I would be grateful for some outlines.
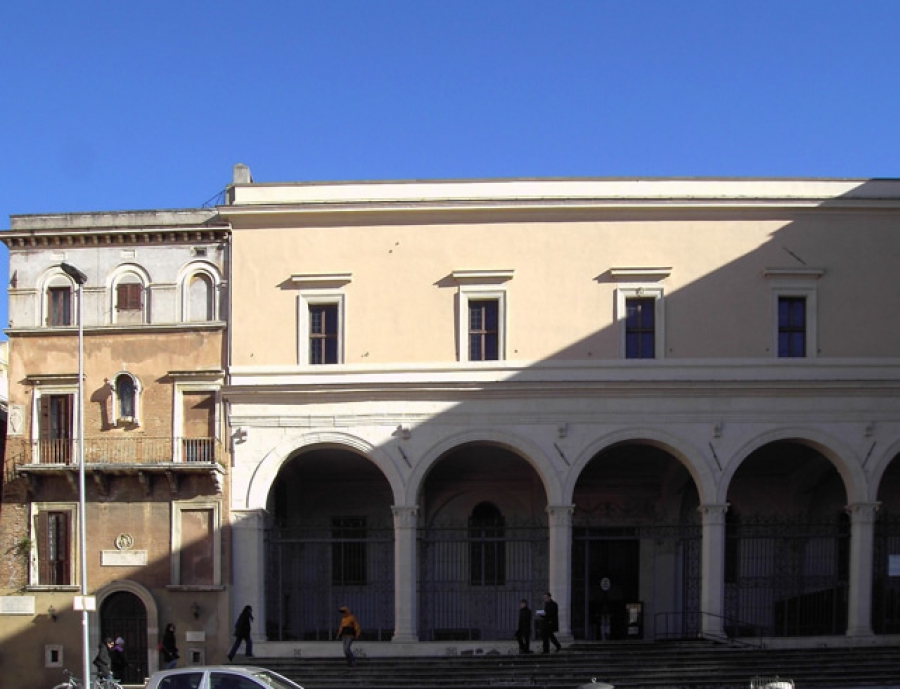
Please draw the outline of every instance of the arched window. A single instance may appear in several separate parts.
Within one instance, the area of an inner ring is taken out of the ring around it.
[[[116,376],[112,385],[114,394],[113,405],[113,415],[115,423],[119,425],[139,424],[139,397],[140,385],[136,378],[129,373],[123,372]]]
[[[197,273],[190,277],[188,283],[188,294],[186,320],[193,322],[210,321],[215,319],[214,298],[215,291],[212,279],[204,273]]]
[[[74,313],[75,300],[73,287],[70,279],[63,274],[52,277],[47,284],[45,298],[45,314],[44,323],[48,326],[70,326],[75,324]]]
[[[505,584],[506,565],[505,560],[505,520],[496,506],[488,502],[482,502],[475,506],[469,518],[470,585],[483,586],[501,585]]]
[[[116,277],[113,288],[113,305],[114,322],[120,324],[139,324],[145,322],[146,300],[145,281],[138,273],[128,269]]]

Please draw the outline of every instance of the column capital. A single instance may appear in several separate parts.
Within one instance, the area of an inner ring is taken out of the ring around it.
[[[724,523],[725,517],[731,503],[723,503],[719,504],[709,503],[698,506],[697,510],[701,513],[704,524],[720,524]]]
[[[231,510],[231,523],[233,528],[238,529],[257,529],[262,528],[268,513],[263,509],[253,509],[249,510]]]
[[[412,528],[417,527],[418,505],[406,506],[399,506],[395,505],[391,507],[395,528]]]
[[[573,503],[566,505],[547,505],[545,511],[548,516],[550,526],[556,526],[571,527],[575,506]]]
[[[851,521],[869,523],[874,522],[875,517],[881,506],[880,502],[865,503],[860,502],[850,504],[845,507],[845,511],[851,517]]]

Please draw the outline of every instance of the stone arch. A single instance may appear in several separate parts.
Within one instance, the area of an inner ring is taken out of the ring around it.
[[[563,489],[563,503],[572,501],[576,486],[582,473],[590,461],[604,450],[621,443],[648,444],[666,452],[683,464],[694,481],[702,504],[706,504],[712,501],[716,490],[717,477],[712,472],[708,456],[692,446],[684,440],[673,435],[654,429],[637,427],[629,429],[621,429],[596,439],[582,450],[573,462]],[[703,457],[704,461],[699,463],[695,458]]]
[[[760,434],[743,445],[729,458],[723,460],[723,471],[718,487],[718,494],[713,502],[724,503],[731,483],[736,472],[747,458],[755,451],[774,442],[783,441],[795,442],[806,445],[816,450],[835,467],[844,484],[848,504],[867,501],[870,492],[867,479],[855,454],[836,438],[815,429],[790,427],[784,427]]]
[[[159,634],[159,613],[156,602],[151,592],[144,586],[132,580],[123,579],[107,584],[96,591],[97,610],[98,614],[107,598],[114,594],[123,592],[132,594],[141,601],[145,609],[147,617],[146,641],[147,665],[148,671],[152,673],[158,665],[157,646]],[[92,615],[92,624],[90,632],[92,638],[91,649],[96,648],[100,640],[100,614]]]
[[[885,473],[894,459],[900,455],[900,437],[877,454],[869,459],[872,466],[870,474],[871,482],[869,486],[869,497],[868,502],[876,502]]]
[[[535,470],[543,485],[549,504],[558,504],[554,501],[560,496],[560,488],[551,462],[541,447],[524,438],[492,429],[470,429],[445,438],[427,450],[413,468],[407,483],[404,504],[415,505],[425,480],[429,472],[440,459],[456,448],[473,443],[494,444],[509,450],[523,459]]]
[[[381,449],[367,441],[352,434],[329,431],[324,431],[290,436],[284,439],[264,456],[253,471],[246,487],[246,493],[242,496],[236,494],[235,510],[266,510],[269,492],[283,464],[301,450],[330,446],[354,451],[375,464],[386,478],[390,485],[395,504],[403,504],[404,484],[402,477],[388,455]]]

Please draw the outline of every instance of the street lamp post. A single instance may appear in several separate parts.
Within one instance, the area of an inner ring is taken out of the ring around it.
[[[83,287],[87,280],[87,276],[75,266],[64,262],[59,267],[76,282],[78,331],[78,379],[77,402],[78,430],[78,451],[79,507],[81,583],[82,610],[83,686],[90,687],[90,656],[88,596],[86,535],[86,487],[84,445],[84,342],[83,319]]]

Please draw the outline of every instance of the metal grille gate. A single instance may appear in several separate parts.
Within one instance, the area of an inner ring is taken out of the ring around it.
[[[362,628],[362,638],[368,640],[390,640],[394,630],[394,536],[392,526],[383,525],[349,528],[331,524],[266,530],[266,601],[267,637],[271,640],[328,640],[334,638],[340,617],[337,609],[345,604],[356,615]]]
[[[873,574],[872,623],[874,632],[880,634],[893,634],[900,633],[900,577],[891,574],[891,558],[896,559],[900,553],[900,516],[885,514],[879,516],[875,526]]]
[[[512,639],[517,625],[520,599],[526,598],[534,609],[538,606],[548,581],[548,532],[546,526],[505,524],[502,528],[486,535],[482,532],[475,537],[467,526],[431,527],[420,532],[418,541],[419,589],[419,638],[424,641],[483,640]]]
[[[823,523],[802,523],[778,518],[756,517],[728,525],[726,532],[726,618],[737,621],[726,631],[735,636],[759,635],[782,636],[806,636],[844,633],[847,622],[849,558],[849,526],[845,519]]]

